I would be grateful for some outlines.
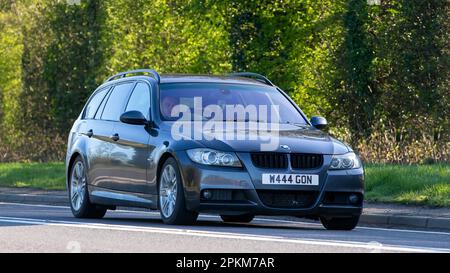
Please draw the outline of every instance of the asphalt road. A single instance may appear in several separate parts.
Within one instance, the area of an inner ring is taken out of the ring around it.
[[[123,210],[108,212],[104,219],[98,220],[73,218],[69,208],[53,206],[0,203],[0,252],[233,252],[280,252],[284,253],[297,252],[450,252],[450,232],[369,227],[359,227],[352,231],[327,231],[317,222],[279,220],[275,218],[259,217],[249,224],[225,224],[215,215],[200,215],[198,224],[194,226],[167,226],[162,223],[158,212],[144,211],[129,211]]]

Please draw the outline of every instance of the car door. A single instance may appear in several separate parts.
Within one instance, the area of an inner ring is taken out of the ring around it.
[[[108,98],[110,87],[106,87],[97,91],[92,95],[83,112],[79,130],[77,131],[85,136],[86,154],[87,163],[89,167],[88,172],[89,184],[95,186],[102,186],[105,181],[110,163],[110,159],[111,141],[109,137],[112,133],[113,127],[113,123],[106,121],[100,120],[100,115]]]
[[[149,154],[153,148],[148,145],[150,135],[146,126],[142,125],[135,125],[117,122],[113,129],[113,134],[117,136],[117,141],[115,142],[111,151],[112,167],[112,173],[115,177],[114,190],[124,191],[132,193],[149,193],[149,183],[147,183],[147,174],[148,158]],[[150,113],[150,104],[151,97],[149,84],[143,82],[137,82],[128,100],[123,112],[130,111],[140,111],[148,120]]]
[[[107,189],[116,189],[115,185],[117,184],[115,173],[116,173],[111,155],[111,153],[114,147],[116,140],[113,133],[114,126],[119,120],[120,114],[122,113],[132,88],[134,86],[134,82],[126,82],[115,85],[109,93],[107,100],[104,101],[97,112],[96,117],[95,128],[93,128],[94,137],[102,141],[103,145],[97,145],[96,150],[91,151],[94,155],[95,153],[104,154],[108,153],[108,158],[102,162],[100,162],[95,166],[100,167],[92,170],[96,179],[91,183],[95,186]]]

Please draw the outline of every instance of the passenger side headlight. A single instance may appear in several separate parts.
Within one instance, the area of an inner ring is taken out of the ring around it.
[[[242,166],[240,161],[236,154],[232,152],[223,152],[211,149],[205,148],[199,148],[195,149],[187,150],[187,154],[191,160],[197,163],[205,165],[217,166],[238,167]]]
[[[333,170],[352,169],[360,168],[361,166],[361,162],[357,155],[352,152],[342,155],[334,155],[330,164],[329,170]]]

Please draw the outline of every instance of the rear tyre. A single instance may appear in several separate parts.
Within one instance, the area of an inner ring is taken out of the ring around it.
[[[340,218],[332,218],[320,217],[321,222],[324,227],[328,230],[353,230],[357,225],[359,220],[359,216],[350,216],[352,217]]]
[[[243,214],[241,215],[220,215],[220,216],[224,222],[231,223],[249,223],[254,219],[254,215],[252,214]]]
[[[70,172],[68,192],[69,190],[69,201],[72,213],[76,218],[103,218],[107,211],[107,209],[101,206],[90,203],[89,198],[87,181],[86,168],[84,163],[80,156],[78,156],[73,163]]]
[[[186,204],[183,185],[180,172],[176,161],[172,158],[168,158],[165,162],[161,170],[161,174],[159,176],[159,208],[162,219],[165,224],[174,225],[191,225],[197,220],[198,214],[197,212],[189,211],[186,208]]]

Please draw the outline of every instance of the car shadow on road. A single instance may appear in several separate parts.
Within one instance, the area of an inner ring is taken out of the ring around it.
[[[253,222],[249,223],[225,223],[219,220],[206,220],[202,219],[198,220],[195,224],[189,226],[185,226],[165,225],[160,218],[155,217],[149,218],[128,217],[106,216],[102,221],[102,223],[107,223],[111,224],[118,223],[130,225],[136,225],[140,227],[149,227],[148,224],[157,224],[157,227],[174,228],[187,228],[191,229],[198,228],[234,228],[263,229],[293,230],[325,230],[319,226],[314,226],[303,223],[262,223],[257,220]]]

